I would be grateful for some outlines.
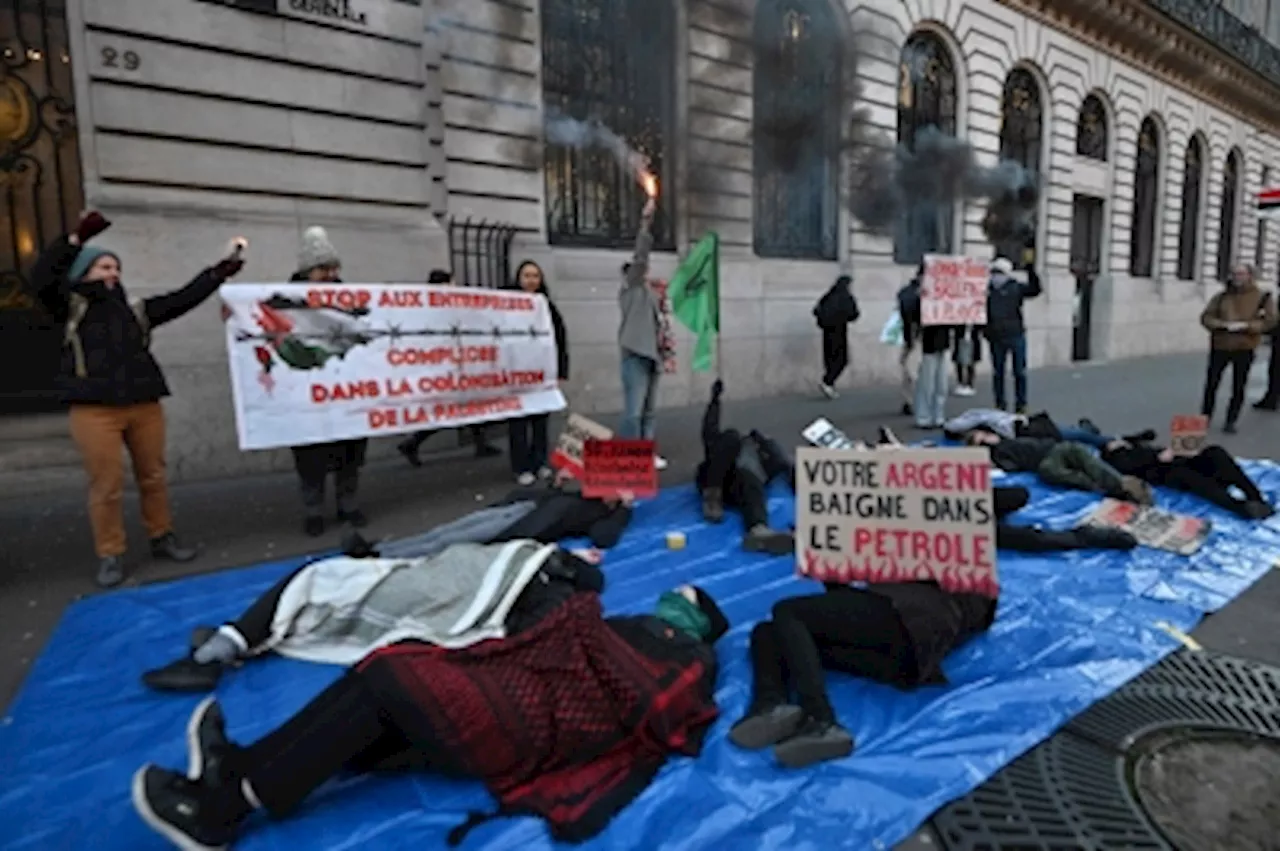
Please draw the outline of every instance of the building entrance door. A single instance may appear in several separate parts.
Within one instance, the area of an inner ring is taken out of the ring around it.
[[[1077,195],[1074,199],[1070,262],[1070,268],[1076,282],[1073,318],[1073,361],[1086,361],[1091,359],[1091,341],[1094,286],[1101,267],[1104,202],[1101,198]]]
[[[27,413],[57,409],[52,387],[59,361],[62,329],[56,328],[30,291],[28,273],[42,246],[73,227],[84,201],[64,0],[5,0],[0,3],[0,357],[0,414]]]

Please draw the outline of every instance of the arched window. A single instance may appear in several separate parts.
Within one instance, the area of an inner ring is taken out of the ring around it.
[[[957,84],[954,64],[950,50],[936,34],[918,31],[909,38],[901,54],[899,74],[897,143],[912,151],[922,133],[938,133],[954,137],[957,130]],[[901,264],[916,264],[927,253],[951,253],[954,249],[954,203],[931,198],[914,198],[897,225],[895,237],[894,260]]]
[[[1137,141],[1131,231],[1129,272],[1132,277],[1149,278],[1153,276],[1154,265],[1160,156],[1159,131],[1153,118],[1147,117],[1141,125]]]
[[[1024,166],[1036,180],[1040,179],[1042,150],[1044,134],[1044,117],[1040,87],[1033,74],[1025,68],[1015,68],[1008,76],[1004,86],[1000,140],[1001,159],[1014,161]],[[1024,267],[1029,255],[1034,256],[1037,241],[1038,209],[1033,212],[1022,233],[1000,241],[996,246],[997,251],[1020,267]]]
[[[674,160],[670,148],[675,118],[675,68],[672,3],[667,0],[541,0],[544,109],[548,114],[605,126],[646,157],[660,182],[659,208],[652,227],[656,249],[674,249]],[[645,197],[634,167],[608,145],[552,144],[549,138],[544,153],[548,239],[551,244],[627,248],[634,242]]]
[[[1234,261],[1236,213],[1239,205],[1238,191],[1239,185],[1240,159],[1238,151],[1234,149],[1227,156],[1224,168],[1218,240],[1217,277],[1219,281],[1225,281],[1229,278]]]
[[[1090,94],[1083,101],[1078,118],[1076,142],[1076,153],[1080,156],[1101,161],[1108,160],[1108,130],[1106,110],[1102,100],[1096,95]]]
[[[839,210],[839,155],[842,114],[840,31],[828,0],[758,0],[754,22],[753,98],[754,248],[759,256],[833,260],[837,258]]]
[[[1182,202],[1179,227],[1178,278],[1182,280],[1194,280],[1197,276],[1196,265],[1197,261],[1204,154],[1202,145],[1198,137],[1193,135],[1187,144],[1182,185]]]

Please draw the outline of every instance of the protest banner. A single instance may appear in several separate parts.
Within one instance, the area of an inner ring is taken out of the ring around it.
[[[1193,456],[1199,453],[1206,445],[1209,428],[1209,417],[1198,415],[1175,415],[1171,421],[1169,449],[1177,456]]]
[[[656,448],[654,440],[622,439],[597,440],[589,439],[584,443],[583,460],[582,495],[588,498],[615,498],[621,496],[636,498],[650,498],[658,493],[658,476],[655,461]]]
[[[799,574],[819,581],[876,583],[933,580],[948,591],[978,593],[996,598],[999,590],[996,562],[995,523],[989,456],[980,448],[930,449],[899,448],[858,451],[803,447],[797,450],[796,547]]]
[[[240,449],[255,450],[452,427],[562,410],[566,403],[557,385],[556,347],[548,303],[541,295],[458,287],[370,284],[226,284],[219,290],[226,309],[226,337]]]
[[[1103,500],[1085,520],[1086,525],[1123,530],[1133,536],[1142,545],[1182,555],[1190,555],[1199,550],[1212,530],[1211,521],[1119,500],[1108,498]]]
[[[974,325],[985,325],[987,321],[987,293],[991,266],[987,261],[965,256],[933,255],[925,255],[925,268],[921,286],[921,318],[923,326]]]
[[[584,444],[589,440],[610,440],[613,436],[613,431],[590,419],[576,413],[569,416],[550,458],[551,465],[557,470],[562,471],[581,481],[583,477],[583,460]]]

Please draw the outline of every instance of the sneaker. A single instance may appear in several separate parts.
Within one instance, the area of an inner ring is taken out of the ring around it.
[[[99,587],[106,589],[118,586],[125,579],[125,570],[122,556],[107,556],[100,559],[95,581]]]
[[[347,511],[341,510],[337,511],[337,518],[340,523],[345,523],[356,529],[365,527],[368,523],[367,516],[358,508]]]
[[[834,387],[824,382],[820,382],[819,385],[821,391],[826,398],[832,400],[837,399],[839,395]]]
[[[878,445],[883,446],[902,446],[902,442],[891,428],[882,426],[878,430]]]
[[[223,851],[229,848],[237,833],[236,829],[214,803],[208,790],[179,774],[146,764],[135,774],[132,786],[133,803],[139,815],[148,826],[183,851]]]
[[[554,470],[548,466],[544,465],[537,471],[537,478],[544,481],[552,479],[554,475]]]
[[[499,448],[486,442],[477,444],[475,450],[475,457],[480,459],[496,457],[502,454]]]
[[[723,494],[721,488],[715,487],[707,487],[702,494],[702,517],[709,522],[716,523],[722,522],[724,518]]]
[[[760,709],[752,709],[730,729],[728,736],[731,742],[741,748],[749,750],[759,750],[776,744],[795,735],[804,720],[804,712],[798,705],[780,704]]]
[[[900,412],[902,416],[913,416],[913,406],[909,403],[903,403]]]
[[[226,736],[224,716],[215,696],[211,695],[203,700],[196,708],[189,719],[186,731],[188,751],[188,765],[187,776],[189,780],[201,782],[207,786],[221,786],[230,781],[230,774],[225,759],[233,747]]]
[[[816,763],[847,757],[853,753],[855,745],[853,737],[847,730],[835,723],[809,718],[795,735],[774,746],[774,754],[777,761],[787,768],[803,768]]]
[[[153,690],[166,692],[207,694],[215,689],[224,670],[224,665],[217,662],[202,664],[196,662],[189,656],[159,668],[144,673],[141,678],[144,685]]]
[[[976,395],[976,391],[973,387],[965,385],[958,385],[955,391],[955,395],[963,397],[971,397]]]
[[[668,466],[668,460],[661,456],[655,456],[654,462],[655,468],[658,471],[666,470]]]
[[[201,625],[193,628],[189,638],[189,650],[193,653],[202,646],[216,634],[218,633],[218,628],[211,626]]]
[[[523,487],[529,487],[536,483],[536,478],[535,473],[525,472],[518,475],[516,479],[517,484]]]
[[[422,467],[422,462],[419,456],[419,450],[418,445],[411,440],[406,440],[397,444],[397,450],[406,460],[412,467]],[[477,455],[480,450],[477,449]]]
[[[793,553],[795,549],[794,537],[791,533],[777,531],[767,526],[758,525],[749,530],[744,537],[743,544],[744,549],[751,552],[762,552],[774,555],[785,555]]]
[[[324,518],[320,516],[309,516],[304,519],[303,526],[304,534],[310,537],[319,537],[324,534],[326,524]]]
[[[188,548],[181,545],[173,532],[170,532],[151,540],[150,545],[151,554],[154,559],[168,560],[180,563],[187,563],[196,559],[198,552],[195,548]]]

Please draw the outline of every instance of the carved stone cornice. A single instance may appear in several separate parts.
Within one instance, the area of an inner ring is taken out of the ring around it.
[[[1247,27],[1206,34],[1190,29],[1199,0],[999,0],[1003,3],[1173,84],[1272,133],[1280,134],[1280,60],[1255,45],[1243,42]],[[1253,56],[1261,67],[1250,67],[1240,56]],[[1209,39],[1209,34],[1215,34],[1227,39],[1223,45]],[[1173,19],[1172,13],[1187,19],[1185,24]],[[1169,6],[1170,12],[1161,11],[1160,5]],[[1180,11],[1174,8],[1180,4],[1188,8]]]

